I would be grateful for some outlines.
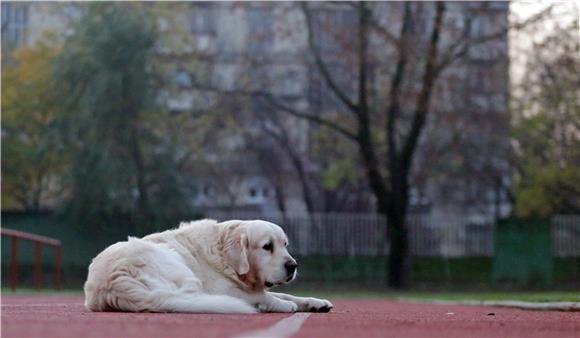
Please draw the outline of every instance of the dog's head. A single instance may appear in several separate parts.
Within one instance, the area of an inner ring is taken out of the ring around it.
[[[224,229],[220,238],[220,247],[222,255],[226,261],[236,272],[240,280],[252,288],[256,289],[278,285],[290,282],[296,277],[297,262],[287,251],[288,239],[283,230],[277,225],[269,222],[258,220],[251,221],[229,221],[223,223]]]

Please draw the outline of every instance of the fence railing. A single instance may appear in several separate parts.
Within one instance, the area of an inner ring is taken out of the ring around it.
[[[34,256],[35,254],[34,265],[34,284],[35,288],[40,289],[41,285],[42,246],[44,245],[49,246],[54,248],[55,257],[54,276],[54,286],[57,290],[61,288],[62,260],[62,256],[63,252],[61,242],[58,240],[51,238],[11,229],[1,228],[0,230],[0,234],[11,238],[11,250],[9,276],[10,286],[12,290],[16,289],[18,282],[18,245],[20,240],[32,241],[35,245]]]
[[[552,250],[554,255],[560,257],[580,257],[580,215],[556,215],[551,219],[552,229]]]
[[[290,241],[290,250],[297,255],[377,256],[387,254],[389,249],[386,239],[388,235],[385,218],[375,214],[314,214],[310,216],[286,216],[279,214],[234,213],[216,212],[206,216],[219,220],[236,219],[264,219],[280,225],[285,231]],[[414,256],[462,257],[485,256],[494,256],[494,229],[493,222],[476,222],[466,217],[454,217],[436,218],[429,215],[409,215],[408,220],[410,254]],[[552,243],[554,255],[559,257],[570,256],[580,256],[580,214],[571,216],[556,216],[552,218]]]
[[[466,217],[452,217],[438,218],[427,215],[409,215],[408,220],[410,253],[414,256],[441,256],[446,257],[475,256],[493,256],[494,230],[493,222],[474,221]]]

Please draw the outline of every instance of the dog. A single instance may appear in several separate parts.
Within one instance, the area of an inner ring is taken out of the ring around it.
[[[297,312],[329,312],[334,306],[327,300],[270,292],[269,288],[291,282],[296,278],[298,262],[287,251],[288,237],[278,225],[260,220],[243,221],[235,220],[219,223],[214,220],[206,219],[181,224],[178,228],[152,234],[142,238],[129,237],[127,241],[119,242],[108,247],[93,259],[88,269],[88,276],[84,288],[86,309],[93,311],[216,313]]]

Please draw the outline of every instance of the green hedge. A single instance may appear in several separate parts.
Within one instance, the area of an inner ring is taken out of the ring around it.
[[[299,268],[300,280],[306,282],[319,282],[330,283],[342,282],[369,285],[384,284],[386,279],[386,257],[344,257],[311,256],[299,258]],[[411,257],[411,277],[414,282],[421,283],[483,283],[488,283],[490,278],[492,258],[471,257],[467,258],[452,258],[448,259],[436,257]]]
[[[497,222],[495,226],[495,246],[495,257],[492,272],[492,280],[497,284],[519,284],[523,286],[547,286],[553,283],[553,262],[551,240],[551,225],[549,219],[505,219]]]
[[[553,276],[555,284],[569,284],[574,285],[576,289],[580,289],[580,257],[571,257],[563,258],[555,257],[553,263]]]
[[[454,258],[432,257],[411,257],[411,280],[416,287],[422,287],[442,289],[465,289],[474,288],[497,289],[520,288],[521,286],[496,283],[492,281],[493,263],[493,257],[472,257]],[[299,257],[299,278],[297,282],[305,287],[312,286],[322,286],[329,288],[342,284],[353,287],[378,288],[386,286],[386,257],[347,257],[310,256],[306,257]],[[555,287],[580,288],[580,258],[554,258],[553,273]]]
[[[92,258],[109,245],[120,240],[126,240],[127,231],[122,229],[89,233],[80,228],[65,224],[46,214],[2,214],[2,226],[56,238],[62,241],[64,249],[63,263],[64,285],[70,287],[80,287],[86,276],[86,269]],[[298,285],[323,285],[328,288],[337,285],[345,285],[364,288],[381,287],[385,286],[386,257],[353,257],[309,256],[307,257],[298,257],[300,263]],[[411,257],[411,277],[414,284],[440,288],[492,286],[492,257],[445,258],[437,257]],[[580,257],[574,258],[555,258],[553,266],[554,284],[580,287]],[[20,280],[23,285],[32,286],[33,245],[26,241],[20,241],[19,246],[19,263]],[[7,281],[10,252],[10,243],[8,238],[2,237],[2,277],[3,285]],[[48,248],[43,250],[44,279],[49,283],[52,277],[53,255]],[[144,234],[133,234],[139,236]]]

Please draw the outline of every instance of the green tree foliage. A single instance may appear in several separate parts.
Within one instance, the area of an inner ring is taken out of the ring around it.
[[[8,62],[3,63],[2,82],[2,198],[4,209],[16,209],[37,210],[55,202],[55,198],[60,191],[59,179],[63,169],[63,158],[53,141],[55,116],[59,110],[59,105],[53,94],[51,83],[52,62],[58,53],[59,49],[53,35],[46,33],[35,45],[17,50]]]
[[[516,207],[516,214],[523,217],[538,216],[546,216],[556,213],[580,213],[580,72],[580,43],[578,39],[577,20],[568,26],[556,28],[542,40],[534,45],[535,55],[530,55],[526,67],[526,73],[520,86],[514,89],[514,123],[513,134],[515,149],[517,174],[515,187]]]
[[[70,173],[71,195],[66,210],[74,220],[83,224],[101,223],[113,220],[135,225],[149,224],[165,221],[171,216],[175,217],[186,209],[185,196],[174,159],[175,147],[162,138],[154,131],[167,113],[158,103],[161,74],[156,71],[155,60],[157,49],[158,35],[156,19],[144,5],[129,3],[93,3],[86,7],[84,15],[73,28],[75,33],[68,38],[57,61],[55,73],[63,102],[66,108],[59,121],[59,129],[63,141],[70,150],[71,162]]]

